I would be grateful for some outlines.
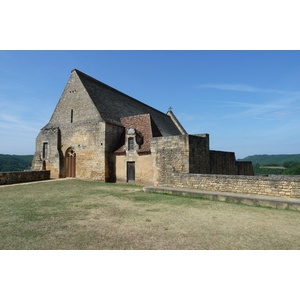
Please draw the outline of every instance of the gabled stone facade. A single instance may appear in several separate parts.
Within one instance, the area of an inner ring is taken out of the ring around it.
[[[31,169],[40,170],[51,170],[51,178],[72,177],[90,180],[117,182],[135,182],[141,184],[163,184],[166,173],[170,172],[215,174],[234,174],[253,175],[251,163],[236,162],[233,152],[209,151],[209,134],[195,135],[188,135],[171,110],[165,114],[129,96],[124,94],[77,70],[73,70],[68,82],[49,122],[40,132],[36,140],[36,150]]]

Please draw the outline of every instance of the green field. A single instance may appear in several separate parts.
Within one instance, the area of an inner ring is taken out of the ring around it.
[[[109,184],[74,180],[62,180],[29,184],[0,187],[0,249],[300,249],[300,211],[279,210],[213,201],[196,198],[143,192],[141,186]]]

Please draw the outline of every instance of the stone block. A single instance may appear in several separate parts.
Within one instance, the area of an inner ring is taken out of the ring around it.
[[[295,189],[291,189],[290,196],[293,198],[300,198],[300,188],[297,189],[293,188]]]

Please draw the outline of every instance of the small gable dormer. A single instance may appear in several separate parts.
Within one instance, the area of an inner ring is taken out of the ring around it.
[[[125,143],[124,147],[127,153],[128,152],[133,151],[137,152],[140,150],[143,143],[143,138],[142,133],[133,128],[127,128],[126,131],[125,139]]]

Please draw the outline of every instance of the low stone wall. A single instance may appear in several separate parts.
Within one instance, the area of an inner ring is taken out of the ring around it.
[[[46,180],[50,179],[50,171],[44,170],[42,171],[33,171],[13,172],[0,172],[0,185],[11,184],[27,182],[35,181]]]
[[[292,198],[300,198],[300,176],[278,176],[274,175],[266,176],[221,175],[192,174],[183,173],[171,173],[166,183],[165,184],[171,186],[204,190],[226,192],[237,193],[262,195]]]

